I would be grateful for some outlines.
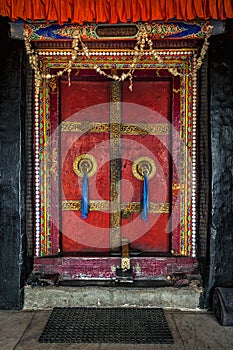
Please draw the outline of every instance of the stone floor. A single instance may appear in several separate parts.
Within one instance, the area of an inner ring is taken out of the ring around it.
[[[0,311],[0,350],[35,350],[39,349],[44,350],[60,349],[107,350],[116,350],[121,349],[127,350],[133,349],[138,350],[175,349],[189,349],[191,350],[198,349],[202,350],[207,349],[226,349],[228,350],[233,349],[233,327],[223,327],[217,322],[213,313],[202,311],[180,311],[164,310],[175,341],[173,345],[156,345],[150,344],[146,345],[102,344],[44,344],[38,343],[38,339],[46,323],[51,312],[50,310],[32,310],[28,311]]]

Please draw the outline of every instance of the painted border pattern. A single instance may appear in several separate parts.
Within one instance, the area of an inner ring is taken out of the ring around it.
[[[135,39],[137,36],[139,31],[142,27],[146,29],[147,33],[152,36],[153,39],[200,39],[204,38],[209,22],[200,20],[198,21],[191,21],[187,22],[177,21],[162,22],[142,24],[143,23],[132,24],[108,25],[108,31],[112,30],[112,36],[104,35],[105,24],[86,24],[81,26],[73,24],[66,24],[62,25],[56,24],[27,24],[25,25],[28,29],[30,33],[30,40],[69,40],[73,38],[75,31],[79,31],[83,39],[95,41],[96,40],[115,40],[123,38],[126,39]],[[130,30],[130,27],[135,28],[135,30]]]

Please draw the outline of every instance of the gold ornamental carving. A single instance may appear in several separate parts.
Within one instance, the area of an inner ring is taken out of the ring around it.
[[[61,131],[66,132],[86,132],[84,133],[91,132],[99,133],[104,132],[109,132],[109,123],[87,122],[89,123],[83,121],[81,122],[73,122],[67,121],[61,123]]]
[[[50,79],[49,82],[49,86],[53,94],[57,88],[57,77],[54,77]]]
[[[181,189],[179,190],[184,190],[185,186],[184,184],[177,183],[173,183],[172,185],[172,189],[173,191],[177,190]]]
[[[56,179],[58,176],[57,166],[58,162],[57,164],[58,155],[57,148],[53,148],[51,152],[51,154],[50,158],[51,162],[50,172]]]
[[[121,260],[121,267],[123,271],[126,271],[130,269],[130,258],[126,257],[123,257]]]
[[[142,136],[151,135],[169,135],[170,127],[171,126],[167,123],[155,123],[151,124],[143,123],[136,124],[128,123],[123,123],[121,129],[122,127],[122,134],[129,135],[138,135]]]
[[[110,203],[108,201],[100,200],[101,201],[90,200],[89,203],[89,210],[92,211],[109,211],[110,207]],[[62,210],[64,211],[68,210],[79,211],[81,210],[81,200],[64,200],[62,203]]]
[[[170,212],[170,203],[158,203],[150,202],[149,208],[149,212],[152,214],[158,213],[163,214],[169,214]],[[140,213],[142,209],[142,203],[138,202],[132,202],[126,203],[122,203],[121,207],[122,213],[126,215],[128,213]]]
[[[142,204],[139,202],[123,202],[120,207],[120,211],[125,214],[130,213],[140,213],[142,209]],[[89,203],[89,210],[92,211],[104,211],[109,212],[110,210],[110,203],[109,201],[99,200],[90,200]],[[150,205],[150,213],[153,214],[159,213],[162,214],[169,214],[170,212],[170,203],[157,203],[151,202]],[[64,200],[62,203],[62,210],[65,211],[67,210],[80,211],[81,207],[81,200]],[[116,226],[114,227],[116,228],[118,227],[118,219],[114,222],[117,222]],[[115,215],[119,215],[118,211]],[[111,215],[114,214],[113,212]]]
[[[116,123],[111,126],[111,130],[113,133],[113,137],[117,135],[119,131],[119,127],[122,135],[138,135],[142,136],[151,135],[169,135],[170,127],[169,123],[157,123],[149,124],[141,123],[137,124],[129,123]],[[83,133],[91,132],[95,133],[110,132],[110,123],[90,122],[85,121],[79,122],[71,122],[67,121],[61,123],[61,131],[66,132],[76,132]]]
[[[121,242],[121,215],[120,211],[121,201],[121,189],[120,185],[121,175],[121,113],[121,84],[118,82],[111,82],[111,91],[110,118],[110,155],[111,159],[110,164],[110,200],[111,198],[110,206],[111,210],[110,219],[110,235],[111,249],[117,251],[115,250],[119,250]]]

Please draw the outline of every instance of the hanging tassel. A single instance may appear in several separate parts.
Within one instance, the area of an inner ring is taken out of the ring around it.
[[[84,219],[86,219],[88,215],[89,208],[88,191],[88,181],[86,172],[85,170],[82,185],[82,192],[81,209],[81,217]]]
[[[146,174],[144,174],[143,191],[142,211],[142,219],[148,222],[149,204],[149,194],[148,183],[148,179]]]

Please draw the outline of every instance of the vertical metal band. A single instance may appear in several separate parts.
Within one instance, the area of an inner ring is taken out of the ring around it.
[[[120,213],[121,209],[121,194],[120,190],[121,170],[121,84],[118,82],[111,82],[111,97],[110,104],[111,102],[110,119],[110,173],[111,180],[110,191],[110,201],[111,199],[110,208],[110,243],[112,251],[119,251],[121,244],[121,232],[120,227],[121,221],[121,217]]]

